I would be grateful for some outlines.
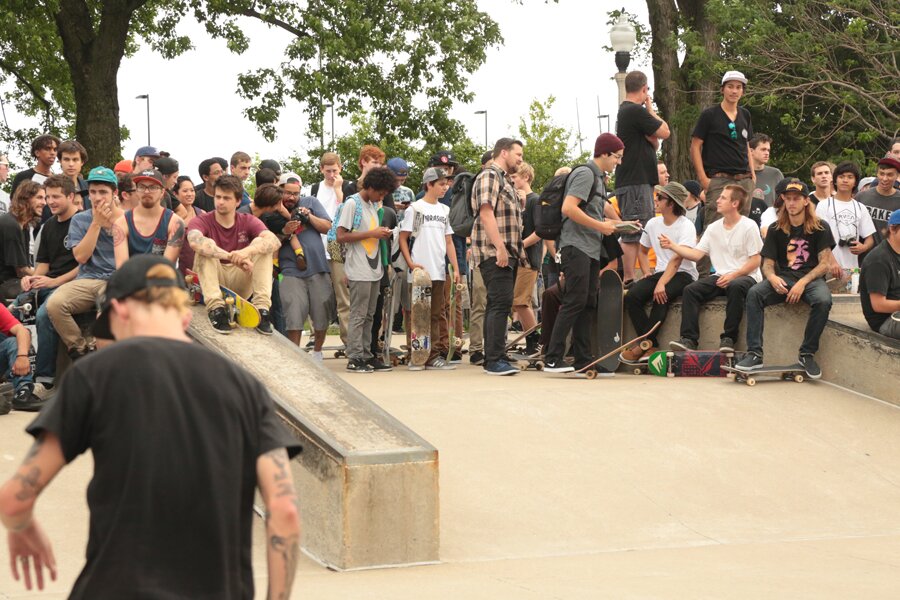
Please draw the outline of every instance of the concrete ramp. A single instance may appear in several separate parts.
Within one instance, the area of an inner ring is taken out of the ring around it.
[[[302,547],[312,557],[330,568],[345,570],[430,563],[439,559],[439,500],[438,455],[437,449],[330,371],[317,364],[279,333],[267,338],[252,330],[238,329],[227,336],[214,332],[202,307],[194,307],[194,318],[188,332],[193,339],[242,365],[264,383],[272,395],[280,415],[305,449],[293,463],[293,474],[300,495],[303,523]],[[389,379],[384,379],[385,386],[395,384]],[[384,377],[373,373],[370,378]]]

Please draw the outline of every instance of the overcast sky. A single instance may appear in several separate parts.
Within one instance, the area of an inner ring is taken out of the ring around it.
[[[597,101],[599,96],[601,114],[610,114],[610,125],[614,126],[617,101],[614,55],[600,50],[608,41],[607,13],[623,5],[609,0],[560,0],[558,4],[541,0],[525,0],[521,5],[509,0],[479,0],[478,5],[499,23],[505,44],[488,50],[486,63],[469,80],[476,99],[469,105],[458,104],[452,114],[467,126],[474,141],[484,143],[484,117],[473,113],[477,110],[488,110],[488,136],[491,141],[517,130],[519,117],[526,114],[529,103],[536,98],[543,100],[552,94],[558,99],[553,110],[554,121],[576,131],[576,98],[586,150],[599,132]],[[305,144],[306,118],[299,104],[291,100],[281,114],[276,141],[269,143],[241,113],[247,104],[234,93],[238,74],[272,61],[272,53],[284,49],[289,37],[250,18],[243,25],[251,40],[251,47],[244,55],[232,55],[221,41],[211,41],[200,27],[189,24],[181,31],[192,36],[196,49],[174,60],[165,61],[148,49],[142,49],[133,57],[123,61],[119,74],[120,122],[130,130],[132,138],[123,141],[125,156],[130,158],[135,150],[147,142],[146,101],[134,99],[140,94],[150,93],[151,144],[166,150],[179,160],[182,173],[196,178],[199,161],[217,155],[227,158],[238,149],[260,157],[281,159],[301,151]],[[641,2],[628,7],[646,22],[646,6]],[[335,132],[338,137],[347,131],[347,123],[338,118]],[[653,80],[650,68],[633,62],[631,68],[642,68]],[[22,117],[8,113],[11,127]],[[510,88],[516,90],[515,98],[505,95]]]

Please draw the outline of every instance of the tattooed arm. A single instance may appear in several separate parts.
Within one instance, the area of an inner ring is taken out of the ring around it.
[[[280,248],[281,243],[275,235],[271,231],[265,230],[252,240],[250,244],[244,248],[235,252],[235,254],[241,255],[247,258],[251,258],[260,255],[270,255]]]
[[[217,246],[213,240],[204,236],[199,230],[194,229],[187,232],[187,240],[191,247],[197,254],[208,257],[229,261],[231,260],[231,253],[225,251]]]
[[[128,226],[124,214],[111,225],[114,248],[114,252],[116,268],[120,268],[129,259],[128,236]]]
[[[184,242],[185,228],[183,220],[175,214],[170,219],[168,230],[168,240],[164,253],[164,257],[176,264]]]
[[[294,490],[288,455],[284,448],[279,448],[261,455],[257,460],[257,473],[258,485],[267,510],[266,527],[266,541],[268,565],[268,599],[289,599],[296,571],[299,552],[300,522],[299,503]]]

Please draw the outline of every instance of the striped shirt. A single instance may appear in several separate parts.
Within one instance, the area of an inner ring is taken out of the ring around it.
[[[522,217],[522,207],[514,188],[503,170],[493,163],[490,167],[480,172],[473,183],[472,202],[475,218],[471,239],[473,264],[478,265],[486,259],[496,257],[496,250],[490,240],[480,216],[480,207],[485,204],[492,205],[500,236],[506,247],[511,262],[518,260],[519,266],[527,266],[527,260],[522,241],[523,222]]]

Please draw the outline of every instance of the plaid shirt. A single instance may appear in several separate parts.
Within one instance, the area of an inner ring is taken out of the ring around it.
[[[506,247],[511,262],[517,260],[520,266],[528,266],[522,239],[523,222],[522,217],[522,207],[515,190],[504,171],[494,164],[482,171],[473,182],[472,201],[475,218],[472,234],[472,256],[474,265],[478,265],[486,259],[496,257],[496,250],[490,240],[480,216],[480,207],[485,204],[492,205],[500,236]]]

